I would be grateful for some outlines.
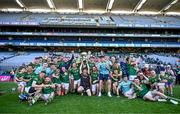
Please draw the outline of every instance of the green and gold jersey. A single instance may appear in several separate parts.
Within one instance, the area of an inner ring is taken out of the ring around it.
[[[44,82],[44,78],[39,78],[41,77],[37,76],[35,77],[34,77],[33,81],[35,81],[37,85],[39,85],[43,83]]]
[[[113,73],[112,83],[117,82],[119,78],[119,76],[114,74]]]
[[[80,78],[80,69],[79,68],[73,69],[75,68],[71,68],[70,71],[70,75],[73,75],[74,79],[75,80],[79,80]]]
[[[25,73],[23,78],[26,79],[31,79],[37,75],[33,72],[31,73],[26,72],[28,73]]]
[[[51,77],[53,78],[51,79],[53,83],[57,84],[61,84],[62,80],[61,82],[61,78],[60,74],[55,77]],[[55,73],[55,75],[56,75],[56,74]]]
[[[149,82],[152,84],[159,82],[158,76],[153,76],[149,77]]]
[[[164,78],[169,82],[173,83],[175,80],[175,78],[169,73],[165,73],[165,74]]]
[[[16,78],[19,78],[17,79],[22,78],[24,77],[26,73],[23,73],[20,72],[16,73]]]
[[[45,94],[52,94],[50,93],[54,92],[54,88],[50,87],[46,87],[42,89],[42,93]],[[54,83],[51,82],[46,85],[52,85]]]
[[[32,86],[33,81],[35,81],[37,85],[41,85],[44,81],[44,78],[40,78],[38,74],[37,76],[33,77],[29,82],[28,80],[26,87],[28,87]]]
[[[138,97],[143,98],[145,94],[146,95],[147,94],[149,90],[148,89],[145,84],[141,84],[140,86],[142,90],[140,91],[135,85],[134,90]]]
[[[67,72],[61,74],[61,79],[63,83],[69,83],[69,73]]]
[[[98,82],[99,73],[97,72],[92,72],[91,75],[92,83],[94,84]]]
[[[116,66],[115,68],[113,64],[111,67],[111,72],[113,72],[114,73],[117,69],[118,73],[118,74],[122,71],[120,67],[120,65],[118,65],[118,69]]]
[[[95,67],[95,63],[88,61],[88,63],[90,70],[94,69],[92,68]]]

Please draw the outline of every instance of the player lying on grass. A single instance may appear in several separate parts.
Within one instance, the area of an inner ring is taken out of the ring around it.
[[[148,89],[145,84],[141,83],[140,83],[139,79],[135,78],[133,83],[134,87],[134,93],[135,91],[134,95],[137,97],[143,98],[144,100],[155,101],[159,101],[168,102],[168,101],[174,104],[178,104],[178,102],[174,100],[162,93],[156,90],[148,90]]]

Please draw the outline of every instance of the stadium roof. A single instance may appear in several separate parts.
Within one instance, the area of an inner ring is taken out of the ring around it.
[[[147,14],[159,14],[163,13],[168,14],[176,14],[180,15],[180,0],[0,0],[0,10],[3,11],[23,11],[42,12],[53,12],[72,13],[76,12],[95,13],[108,13],[106,12],[113,13],[124,13],[128,14],[132,13]]]

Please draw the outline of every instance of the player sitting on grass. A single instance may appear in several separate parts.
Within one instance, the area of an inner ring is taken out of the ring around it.
[[[51,78],[47,77],[45,77],[44,84],[43,82],[44,86],[42,90],[42,95],[43,93],[42,97],[43,101],[44,99],[46,103],[44,104],[46,105],[53,100],[54,96],[54,92],[55,86],[51,81]]]
[[[92,93],[93,95],[97,95],[99,86],[98,81],[99,83],[98,78],[99,74],[97,68],[94,66],[92,69],[91,75],[92,83]]]
[[[52,74],[52,81],[55,85],[56,89],[55,88],[56,92],[57,95],[61,95],[61,82],[62,84],[60,77],[61,79],[60,74],[60,69],[56,69],[56,72]]]
[[[127,96],[129,100],[130,99],[134,98],[133,93],[132,82],[128,80],[127,76],[124,76],[122,81],[120,82],[118,87],[117,90],[117,96],[119,96],[119,90],[126,98]]]
[[[27,84],[25,88],[26,93],[30,94],[29,95],[28,101],[30,106],[34,104],[41,96],[42,94],[41,95],[42,89],[43,87],[47,87],[42,83],[44,82],[45,72],[43,71],[42,70],[39,74],[39,75],[33,77]]]
[[[80,72],[81,73],[80,84],[79,88],[78,89],[78,93],[81,93],[82,96],[85,91],[89,97],[90,95],[91,97],[91,78],[88,73],[88,71],[85,67],[83,70],[82,68],[82,73]]]
[[[61,80],[62,78],[62,86],[61,91],[62,91],[61,95],[66,95],[69,91],[69,82],[70,82],[69,78],[69,74],[65,67],[62,67]]]
[[[135,78],[133,83],[134,87],[134,93],[135,91],[134,95],[137,97],[143,98],[145,100],[153,101],[157,101],[162,102],[160,101],[166,102],[168,101],[174,104],[178,104],[178,102],[174,100],[160,92],[159,92],[156,90],[149,91],[145,84],[141,84],[139,80],[140,79]]]

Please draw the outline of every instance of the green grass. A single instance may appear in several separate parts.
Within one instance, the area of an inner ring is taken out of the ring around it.
[[[161,113],[165,114],[169,113],[180,114],[180,103],[179,105],[175,105],[168,103],[164,103],[154,102],[144,101],[140,99],[128,100],[127,98],[121,97],[120,98],[114,97],[110,98],[106,96],[98,97],[93,96],[93,97],[82,96],[69,94],[69,95],[61,97],[56,97],[53,102],[45,106],[43,101],[39,101],[34,105],[30,107],[27,102],[21,102],[19,101],[17,92],[12,92],[11,89],[12,88],[17,86],[13,83],[0,83],[0,91],[4,91],[5,93],[1,96],[0,97],[0,113],[19,113],[17,114],[23,113],[21,114],[28,113],[61,113],[59,114],[66,113],[68,114],[73,113],[78,113],[76,114],[85,113],[106,113],[110,114],[121,113],[146,113],[144,114],[150,113],[148,114],[157,113]],[[176,98],[180,98],[180,86],[176,86],[174,89],[174,93]]]

